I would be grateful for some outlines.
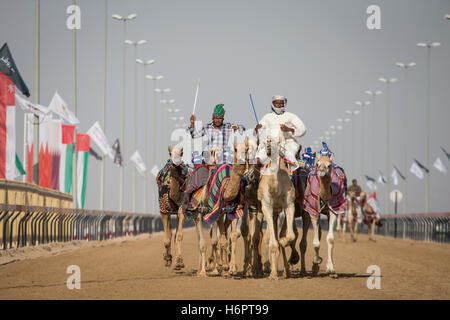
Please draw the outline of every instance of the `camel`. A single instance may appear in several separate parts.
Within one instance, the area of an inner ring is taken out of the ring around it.
[[[219,274],[218,267],[222,270],[231,274],[237,273],[236,260],[236,244],[239,234],[237,228],[238,219],[230,220],[226,214],[222,211],[217,220],[211,225],[210,235],[212,239],[212,246],[211,257],[208,259],[213,269],[212,274]],[[246,170],[248,162],[246,157],[248,148],[248,138],[244,142],[234,143],[234,159],[230,179],[224,180],[223,193],[223,201],[226,203],[232,203],[237,197],[240,190],[240,181]],[[205,241],[203,236],[202,215],[198,215],[198,217],[195,221],[196,229],[199,242],[200,262],[198,276],[206,276],[206,250]],[[208,179],[208,183],[204,187],[200,204],[207,208],[211,179]],[[242,210],[243,204],[239,203],[236,210]],[[230,237],[228,237],[228,228],[231,224],[231,230]],[[210,151],[213,156],[215,151]]]
[[[356,198],[356,193],[352,191],[348,191],[347,206],[347,216],[348,226],[350,231],[351,239],[354,242],[358,241],[357,240],[357,234],[359,221],[359,210],[361,210],[361,205],[358,201],[357,196]],[[344,223],[344,233],[345,231],[345,227],[346,223]]]
[[[368,225],[368,232],[369,240],[375,242],[376,242],[374,235],[375,233],[375,226],[379,220],[377,216],[377,213],[373,207],[369,204],[367,200],[367,196],[365,192],[361,192],[360,198],[361,200],[361,205],[362,211],[364,218],[365,223]]]
[[[169,146],[169,151],[170,159],[162,170],[161,169],[156,178],[158,186],[159,196],[159,201],[161,217],[165,234],[164,241],[165,253],[164,251],[163,257],[166,267],[170,267],[172,264],[171,243],[172,239],[171,218],[173,214],[177,215],[177,227],[175,235],[175,260],[176,262],[175,269],[179,270],[185,266],[181,255],[181,244],[183,237],[182,228],[184,220],[184,215],[180,214],[181,196],[182,191],[186,174],[182,164],[176,165],[174,162],[176,158],[181,158],[183,154],[183,148],[178,146],[175,147]]]
[[[266,167],[260,180],[257,193],[258,199],[261,203],[261,209],[267,224],[267,232],[269,232],[269,258],[271,269],[269,279],[278,279],[278,259],[280,246],[283,256],[285,277],[290,277],[290,270],[288,262],[286,258],[285,247],[291,244],[295,238],[295,234],[293,229],[295,209],[295,189],[291,179],[286,165],[278,153],[278,149],[276,145],[272,146],[273,137],[267,135],[267,156],[271,159]],[[286,221],[286,231],[282,238],[278,236],[277,226],[278,214],[285,209]],[[279,137],[279,145],[282,145],[282,136]],[[272,161],[272,150],[274,157],[275,161]]]
[[[317,163],[317,167],[316,171],[311,172],[308,178],[308,185],[305,194],[305,208],[310,214],[314,232],[313,246],[315,250],[315,254],[313,258],[313,265],[312,269],[313,275],[317,275],[319,271],[322,259],[319,255],[321,233],[321,229],[319,224],[320,214],[325,214],[328,218],[329,227],[327,236],[328,252],[328,258],[326,271],[332,278],[338,278],[334,268],[334,258],[333,254],[334,244],[334,225],[336,221],[338,213],[345,209],[345,198],[344,185],[345,175],[338,167],[333,168],[332,163],[333,156],[320,156]],[[314,197],[315,189],[319,183],[318,199]],[[301,247],[303,261],[304,258],[303,250],[307,249]],[[333,174],[337,181],[332,183]],[[304,233],[309,229],[305,228]],[[302,261],[302,267],[304,262]]]

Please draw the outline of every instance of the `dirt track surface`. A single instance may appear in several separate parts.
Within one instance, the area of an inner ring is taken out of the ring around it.
[[[335,249],[335,267],[338,274],[338,279],[332,279],[325,274],[327,252],[326,233],[322,237],[320,255],[324,258],[318,277],[299,277],[299,263],[294,267],[293,278],[274,281],[266,278],[258,279],[235,277],[230,278],[218,277],[199,278],[195,275],[198,264],[198,254],[195,230],[191,228],[184,231],[183,249],[185,268],[179,272],[163,266],[163,234],[141,235],[136,239],[124,238],[119,241],[109,241],[64,251],[60,250],[54,254],[0,265],[0,300],[9,299],[224,299],[390,299],[450,299],[450,245],[377,237],[377,243],[370,242],[366,235],[359,235],[358,241],[354,243],[350,242],[347,233],[347,242],[337,237]],[[65,284],[70,275],[65,272],[69,265],[78,265],[81,270],[81,290],[69,290]],[[378,265],[381,270],[381,289],[368,290],[367,285],[368,275],[366,271],[369,265]],[[307,268],[310,273],[313,253],[311,231],[308,236]],[[242,272],[243,250],[242,237],[238,239],[238,269]],[[279,270],[282,266],[280,257]]]

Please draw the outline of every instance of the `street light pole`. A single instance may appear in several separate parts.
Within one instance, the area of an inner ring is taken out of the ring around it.
[[[104,0],[104,48],[103,71],[103,88],[102,111],[102,129],[106,132],[105,120],[106,116],[106,90],[107,84],[106,86],[107,80],[107,0]],[[104,210],[104,197],[105,165],[105,161],[103,156],[101,160],[100,196],[100,210]]]
[[[354,159],[354,121],[355,123],[354,116],[358,114],[359,114],[360,111],[358,110],[350,111],[352,110],[346,110],[346,113],[350,115],[351,115],[352,119],[351,130],[351,144],[352,148],[351,163],[351,172],[352,178],[353,180],[356,175],[355,176]]]
[[[145,124],[147,124],[148,117],[147,114],[147,106],[146,85],[146,67],[151,64],[155,64],[155,60],[150,60],[144,61],[140,59],[136,59],[136,63],[142,64],[144,67],[144,120]],[[144,130],[144,162],[148,168],[149,166],[148,161],[147,144],[147,140],[148,134],[147,129],[147,125],[145,125]],[[147,178],[145,178],[144,181],[144,213],[148,213],[147,210]]]
[[[387,98],[386,107],[386,149],[385,154],[386,152],[385,175],[386,179],[385,196],[386,212],[390,211],[389,210],[389,186],[388,188],[390,178],[389,177],[390,150],[390,139],[389,141],[390,135],[390,84],[395,82],[398,80],[395,78],[379,78],[379,81],[386,83],[386,94]]]
[[[408,64],[397,62],[396,65],[404,70],[404,103],[403,126],[403,143],[404,147],[403,154],[403,171],[405,175],[407,171],[407,155],[408,135],[407,137],[408,131],[408,73],[408,69],[416,65],[416,63],[412,62]],[[406,213],[407,211],[407,179],[403,183],[403,212]]]
[[[137,46],[144,44],[148,41],[142,40],[136,42],[128,40],[125,41],[126,44],[134,46],[134,86],[133,109],[133,124],[134,122],[133,131],[134,135],[133,136],[133,152],[137,151],[136,136],[136,129],[137,125],[136,112],[136,105],[137,95],[136,91],[137,75],[136,70],[137,50]],[[137,169],[133,165],[133,177],[132,200],[132,212],[136,212],[136,173]]]
[[[378,95],[382,93],[382,91],[373,91],[367,90],[364,92],[372,96],[372,123],[371,146],[372,144],[371,153],[371,176],[375,178],[375,131],[376,123],[375,112],[376,106],[375,108],[376,102],[376,95]]]
[[[431,97],[430,90],[430,78],[431,52],[431,48],[440,46],[440,42],[436,42],[432,43],[417,43],[417,46],[427,48],[427,97],[426,120],[426,152],[425,150],[426,156],[426,162],[425,166],[430,169],[429,162],[429,147],[430,125],[430,101]],[[425,176],[425,182],[426,186],[425,195],[425,213],[429,213],[429,172]]]
[[[123,28],[122,53],[123,57],[122,66],[122,113],[121,111],[122,119],[121,137],[122,147],[122,153],[125,154],[125,143],[124,139],[125,133],[124,129],[125,125],[125,70],[126,62],[125,58],[126,52],[126,45],[125,41],[126,37],[126,23],[128,20],[132,20],[136,18],[138,14],[131,14],[126,17],[122,17],[122,16],[115,14],[111,18],[118,20],[123,21]],[[120,182],[119,187],[120,189],[119,194],[119,210],[123,212],[123,208],[124,174],[124,164],[120,168]]]
[[[365,107],[369,105],[372,102],[368,101],[363,102],[359,101],[357,101],[354,103],[361,107],[361,120],[362,118],[361,127],[361,138],[360,136],[361,142],[361,174],[360,176],[362,180],[364,177],[364,163],[365,147],[364,149],[365,143],[365,134],[364,136],[365,128],[365,118],[364,113]]]

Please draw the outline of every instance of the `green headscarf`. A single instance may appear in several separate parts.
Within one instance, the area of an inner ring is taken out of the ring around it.
[[[213,116],[218,116],[223,118],[224,117],[225,109],[223,108],[224,104],[220,104],[216,105],[214,109]]]

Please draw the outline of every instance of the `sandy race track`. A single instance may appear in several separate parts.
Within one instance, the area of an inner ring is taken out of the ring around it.
[[[299,264],[295,266],[293,278],[274,281],[266,278],[254,279],[214,277],[200,278],[195,275],[198,261],[198,255],[195,229],[185,229],[183,247],[186,268],[179,272],[163,266],[163,234],[159,233],[86,244],[64,244],[54,247],[50,245],[38,252],[31,248],[15,253],[12,259],[3,251],[0,257],[0,299],[202,299],[373,299],[450,299],[450,245],[377,237],[377,243],[370,242],[366,235],[359,235],[358,241],[353,243],[348,240],[336,239],[335,264],[339,279],[333,279],[324,274],[326,263],[326,232],[321,240],[321,255],[324,259],[318,278],[299,277]],[[69,276],[66,272],[69,265],[78,265],[81,271],[81,289],[68,290],[66,283]],[[368,289],[367,282],[369,275],[366,271],[369,265],[378,265],[381,270],[381,289]],[[307,253],[307,269],[311,272],[312,252],[312,232],[309,232],[309,245]],[[238,269],[242,272],[243,251],[242,238],[238,239]]]

